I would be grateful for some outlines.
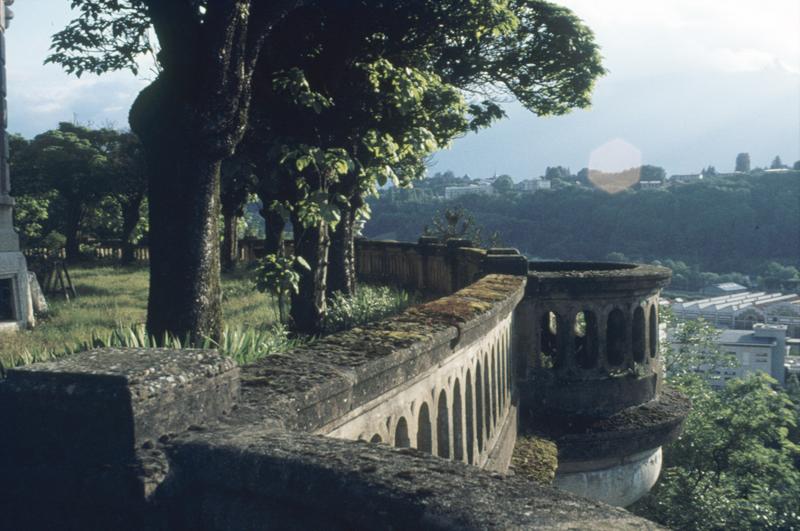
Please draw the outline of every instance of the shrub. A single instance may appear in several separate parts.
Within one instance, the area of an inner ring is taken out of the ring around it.
[[[405,291],[390,287],[362,285],[357,291],[356,295],[351,297],[335,294],[329,301],[329,305],[324,324],[324,333],[333,333],[378,320],[400,312],[415,302],[417,298],[411,296]]]

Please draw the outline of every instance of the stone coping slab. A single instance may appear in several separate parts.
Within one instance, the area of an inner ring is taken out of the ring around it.
[[[268,357],[242,369],[243,403],[237,415],[249,418],[276,421],[287,429],[313,431],[339,418],[355,408],[383,394],[421,374],[453,354],[455,350],[476,341],[512,312],[524,294],[525,276],[489,275],[470,286],[451,295],[409,309],[399,315],[379,322],[336,334],[294,349],[288,353]]]
[[[276,528],[377,529],[663,529],[657,525],[616,508],[533,483],[522,478],[491,473],[469,465],[439,459],[412,449],[396,449],[388,446],[249,426],[234,430],[188,433],[171,441],[165,448],[173,468],[178,471],[162,490],[168,504],[185,504],[174,524],[185,528],[222,529],[249,529],[267,525]]]
[[[93,350],[50,362],[9,369],[5,380],[0,382],[0,418],[15,430],[14,437],[0,437],[0,456],[23,460],[28,456],[55,463],[111,463],[134,460],[136,448],[165,434],[183,431],[191,426],[209,422],[232,409],[239,393],[239,370],[234,361],[213,350],[188,349],[184,350],[117,348]]]
[[[528,281],[526,292],[527,296],[562,296],[569,299],[584,297],[602,298],[616,294],[653,292],[667,285],[671,278],[671,270],[660,266],[637,264],[619,264],[599,262],[529,262]]]

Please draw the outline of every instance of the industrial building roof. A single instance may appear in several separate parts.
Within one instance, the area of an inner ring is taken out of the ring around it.
[[[743,345],[757,345],[770,346],[775,344],[776,342],[775,338],[759,336],[754,335],[753,330],[738,330],[730,329],[721,331],[719,338],[719,343],[730,345],[736,344]]]
[[[698,300],[675,303],[672,307],[676,313],[695,313],[699,314],[711,312],[736,312],[751,307],[759,308],[763,306],[780,303],[800,304],[800,296],[792,294],[757,292],[743,292],[729,295],[725,295]]]

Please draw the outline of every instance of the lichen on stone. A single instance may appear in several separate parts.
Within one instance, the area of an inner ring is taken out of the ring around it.
[[[558,451],[557,446],[553,441],[531,434],[518,434],[511,463],[510,470],[514,474],[542,485],[551,485],[555,477],[555,473],[558,466]]]

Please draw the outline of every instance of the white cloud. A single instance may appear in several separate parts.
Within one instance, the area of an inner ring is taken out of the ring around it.
[[[711,52],[710,56],[714,65],[724,71],[731,72],[756,72],[780,66],[778,59],[775,55],[762,50],[752,49],[740,49],[736,50],[728,48],[719,48]]]
[[[800,3],[796,0],[763,0],[757,3],[747,0],[606,0],[559,0],[560,3],[570,8],[595,31],[613,75],[642,77],[659,73],[674,73],[693,68],[712,69],[721,72],[754,72],[779,67],[788,72],[800,73]]]

